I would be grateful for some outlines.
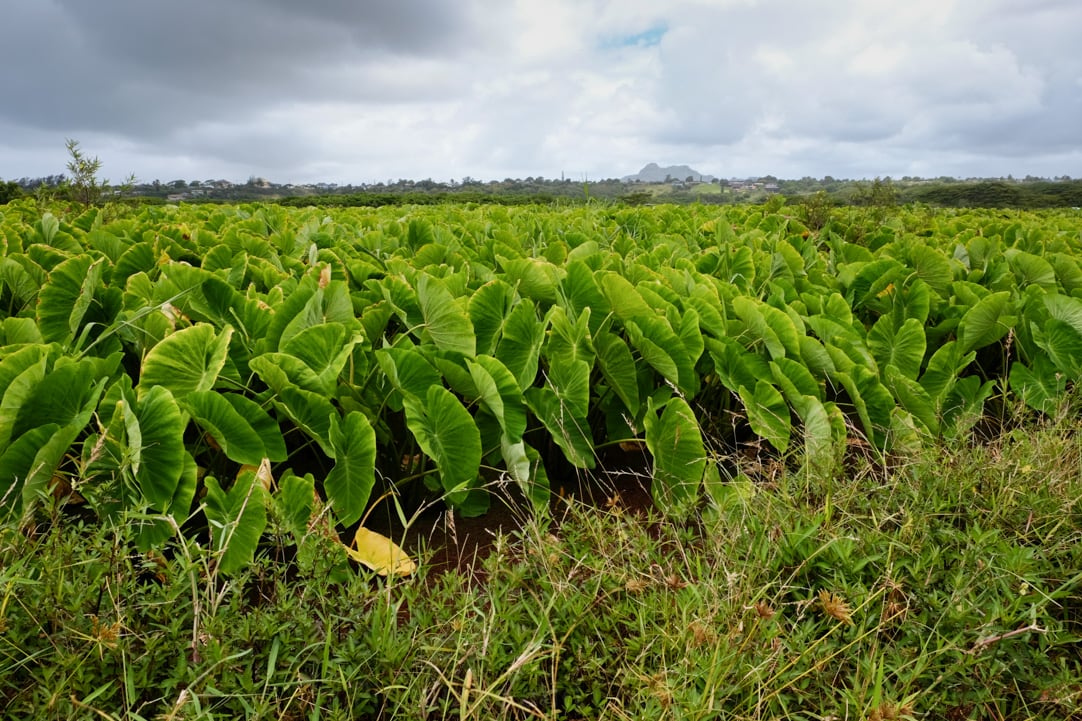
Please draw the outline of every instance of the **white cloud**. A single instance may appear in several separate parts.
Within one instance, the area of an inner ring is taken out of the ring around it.
[[[404,177],[425,178],[624,175],[648,162],[683,163],[717,175],[1024,175],[1038,165],[1044,174],[1079,174],[1082,57],[1075,50],[1082,5],[1072,0],[917,0],[902,3],[862,2],[796,3],[779,0],[545,0],[367,3],[338,0],[307,4],[268,0],[162,5],[138,1],[1,0],[0,61],[21,71],[0,77],[0,93],[11,100],[0,107],[0,177],[44,175],[62,170],[63,137],[76,137],[120,176],[131,169],[141,177],[269,177],[276,180],[358,182]]]

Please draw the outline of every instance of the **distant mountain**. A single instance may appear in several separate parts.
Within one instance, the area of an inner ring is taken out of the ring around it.
[[[621,179],[628,182],[640,182],[657,183],[669,181],[683,181],[690,177],[697,181],[712,182],[717,178],[711,175],[705,175],[686,165],[680,165],[661,167],[655,163],[649,163],[637,174],[625,176]]]

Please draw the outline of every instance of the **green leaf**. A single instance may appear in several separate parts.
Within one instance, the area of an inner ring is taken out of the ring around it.
[[[1066,322],[1054,318],[1046,324],[1040,334],[1039,344],[1048,354],[1055,367],[1066,374],[1069,378],[1082,379],[1082,335]]]
[[[593,341],[597,356],[597,363],[604,379],[620,399],[632,417],[637,417],[640,405],[637,370],[631,351],[623,339],[613,333],[604,330],[594,334]]]
[[[751,390],[745,386],[740,387],[738,392],[747,413],[749,423],[756,434],[765,439],[780,452],[784,453],[788,447],[791,429],[789,408],[781,394],[774,386],[760,379]]]
[[[37,310],[39,329],[47,342],[57,342],[67,346],[73,342],[94,299],[95,292],[100,285],[104,260],[93,261],[89,255],[79,255],[57,265],[49,274],[47,284],[40,290]]]
[[[924,426],[926,432],[936,435],[939,433],[939,420],[935,401],[921,384],[902,373],[895,366],[887,366],[884,375],[885,384],[901,406]]]
[[[215,478],[208,476],[205,480],[206,490],[205,509],[215,550],[221,553],[218,568],[222,573],[230,574],[249,566],[254,558],[260,536],[266,526],[266,493],[255,472],[243,471],[228,490],[223,489]]]
[[[541,348],[548,326],[538,318],[534,304],[528,300],[523,300],[516,305],[508,316],[495,355],[515,376],[522,391],[532,386],[536,379]]]
[[[600,329],[602,321],[612,310],[595,279],[594,271],[582,260],[570,260],[566,266],[566,275],[560,285],[560,296],[562,304],[571,317],[581,317],[586,310],[590,310],[589,330],[592,335]]]
[[[929,360],[925,371],[920,380],[921,385],[940,408],[944,398],[953,386],[962,370],[972,362],[976,356],[974,350],[964,354],[958,341],[949,341],[936,350]]]
[[[421,274],[417,286],[417,295],[424,321],[424,330],[438,349],[457,352],[470,357],[476,355],[476,340],[472,323],[450,292],[437,280],[427,275]]]
[[[233,333],[232,327],[226,326],[219,335],[211,325],[197,324],[171,334],[151,349],[144,360],[137,388],[140,397],[144,396],[150,388],[159,387],[167,388],[175,396],[182,397],[188,393],[211,390],[226,362],[230,339]]]
[[[1058,290],[1055,271],[1052,265],[1042,257],[1025,252],[1015,248],[1009,248],[1004,253],[1019,286],[1037,286],[1053,292]]]
[[[282,433],[277,421],[268,414],[261,406],[250,399],[236,393],[225,393],[221,395],[257,434],[263,445],[263,456],[272,462],[284,461],[287,457],[287,451]]]
[[[1039,356],[1034,360],[1032,369],[1019,361],[1012,364],[1009,376],[1009,388],[1018,395],[1027,406],[1049,415],[1054,415],[1064,401],[1064,393],[1066,386],[1066,380],[1045,356]]]
[[[340,424],[335,414],[330,417],[329,439],[334,453],[335,464],[326,477],[324,485],[328,498],[332,503],[337,518],[343,525],[351,525],[360,519],[367,505],[375,480],[376,437],[372,426],[362,413],[354,411],[347,414]]]
[[[1050,317],[1054,319],[1065,323],[1075,330],[1078,334],[1082,335],[1082,299],[1058,294],[1047,294],[1042,299]]]
[[[37,494],[45,490],[49,481],[76,434],[63,431],[57,424],[48,424],[28,431],[16,439],[0,455],[0,518],[18,517],[34,504]],[[58,442],[66,442],[61,448]]]
[[[817,474],[828,476],[833,472],[835,466],[836,452],[832,423],[826,407],[817,397],[808,395],[804,397],[798,404],[794,404],[803,423],[803,460],[805,468]]]
[[[430,362],[414,347],[403,348],[397,347],[389,347],[376,350],[375,355],[377,362],[393,387],[402,394],[419,398],[426,398],[429,387],[442,385],[440,376]]]
[[[340,323],[325,323],[305,329],[291,338],[282,347],[282,352],[300,359],[313,373],[324,393],[329,395],[333,394],[339,377],[351,356],[353,349],[362,339],[359,335],[350,336],[349,328]]]
[[[540,421],[563,452],[568,461],[578,468],[593,468],[595,464],[593,444],[587,419],[573,416],[568,409],[561,404],[560,400],[550,386],[542,388],[533,387],[526,390],[525,397],[529,408]]]
[[[1008,291],[1001,291],[985,297],[965,312],[959,323],[957,334],[960,350],[964,354],[996,342],[1006,336],[1017,320],[1012,314],[1013,309]]]
[[[589,410],[590,384],[590,366],[586,361],[570,359],[564,356],[556,356],[549,359],[549,364],[547,380],[563,407],[574,417],[585,418]]]
[[[920,371],[926,349],[926,338],[923,324],[918,319],[908,318],[895,332],[893,320],[890,316],[883,316],[876,322],[868,333],[867,344],[874,357],[881,372],[888,366],[894,366],[904,376],[915,379]]]
[[[809,396],[821,399],[822,391],[819,384],[808,369],[800,363],[792,359],[783,357],[769,363],[773,379],[791,404],[802,397]]]
[[[449,504],[454,506],[467,502],[470,490],[476,487],[482,454],[480,434],[471,415],[451,392],[440,386],[433,386],[428,389],[424,399],[404,397],[407,425],[425,454],[435,462]]]
[[[45,343],[43,338],[33,318],[9,317],[0,322],[0,347]]]
[[[892,410],[895,406],[895,401],[889,390],[881,383],[876,373],[864,366],[855,366],[845,373],[837,373],[836,378],[845,388],[862,423],[867,439],[876,449],[882,449],[886,430],[890,428]]]
[[[619,320],[624,323],[644,317],[648,317],[656,315],[655,311],[647,304],[631,283],[624,277],[613,272],[600,273],[601,289]]]
[[[502,280],[493,280],[481,286],[471,295],[468,306],[469,316],[475,332],[477,354],[492,354],[502,334],[504,324],[514,305],[514,289]]]
[[[24,412],[27,402],[46,375],[48,360],[43,354],[43,349],[33,347],[29,347],[3,360],[0,366],[0,385],[3,389],[0,399],[0,450],[4,449],[11,440],[22,433],[16,433],[19,416]]]
[[[183,397],[182,402],[186,410],[190,412],[194,421],[208,434],[213,438],[227,458],[243,465],[258,466],[267,453],[265,445],[257,432],[223,395],[213,391],[200,391],[191,393]]]
[[[686,512],[696,499],[707,468],[708,460],[700,430],[694,413],[686,401],[679,397],[673,397],[665,405],[660,417],[651,409],[644,417],[646,445],[653,459],[652,485],[654,500],[663,510],[677,513]]]
[[[680,379],[680,373],[677,363],[667,349],[675,349],[672,344],[657,343],[642,330],[638,323],[633,321],[626,321],[625,326],[630,343],[639,353],[643,360],[663,377],[674,385],[679,385]]]
[[[518,443],[525,432],[527,421],[523,396],[513,375],[498,359],[484,355],[479,355],[474,359],[467,362],[482,404],[497,420],[510,443]]]
[[[139,399],[135,410],[139,431],[139,440],[129,437],[128,442],[140,443],[137,454],[140,461],[135,476],[144,497],[156,511],[165,513],[170,510],[181,479],[186,451],[183,441],[185,422],[179,406],[170,391],[162,386],[154,386]],[[130,452],[137,453],[133,447]]]
[[[323,452],[329,457],[333,457],[333,449],[329,441],[330,427],[330,417],[337,413],[331,402],[324,396],[299,388],[287,385],[281,388],[274,399],[275,405],[279,408],[291,419],[294,424],[319,445]]]
[[[312,369],[300,359],[286,353],[278,352],[268,352],[252,358],[249,362],[249,368],[256,373],[270,387],[276,391],[286,386],[294,386],[316,394],[325,395],[330,395],[324,384]]]
[[[308,531],[308,524],[313,510],[315,491],[315,481],[310,473],[302,477],[288,473],[280,479],[274,501],[290,532],[297,538],[304,537]]]

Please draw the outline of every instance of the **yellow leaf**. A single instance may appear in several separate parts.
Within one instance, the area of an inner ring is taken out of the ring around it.
[[[254,472],[265,490],[272,491],[274,483],[270,462],[268,458],[263,458],[259,466],[246,465],[242,465],[238,472],[238,477],[243,473],[249,471]]]
[[[379,574],[385,576],[391,573],[402,576],[411,575],[416,569],[416,565],[402,549],[387,537],[360,526],[355,535],[353,546],[346,549],[350,557],[375,571]]]

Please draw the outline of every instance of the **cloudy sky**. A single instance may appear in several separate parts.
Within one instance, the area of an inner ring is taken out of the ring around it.
[[[682,164],[723,177],[751,176],[869,178],[877,176],[1082,176],[1082,1],[1071,0],[0,0],[0,180],[63,172],[67,137],[104,161],[103,175],[116,181],[131,173],[144,180],[265,177],[277,182],[376,182],[402,178],[613,177],[634,173],[647,163]]]

